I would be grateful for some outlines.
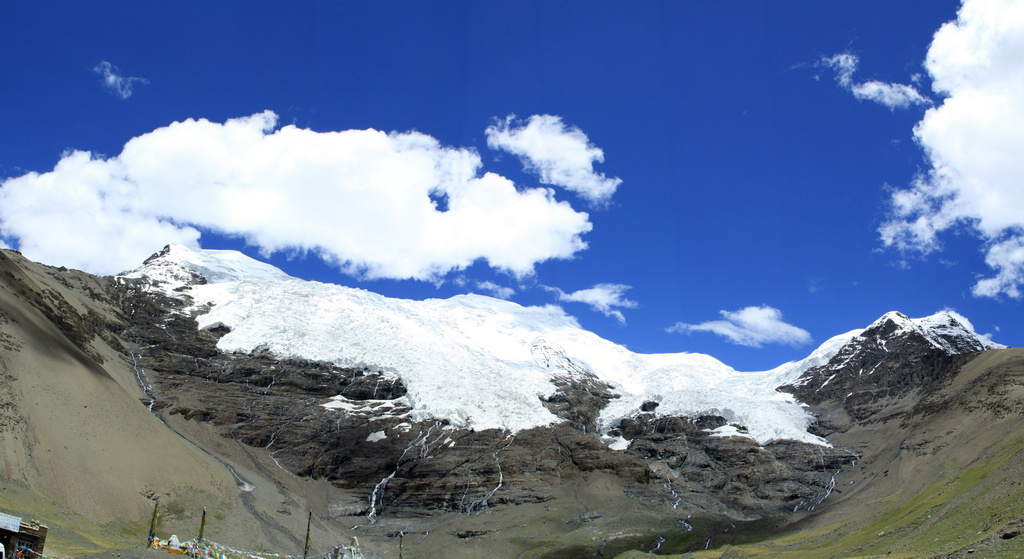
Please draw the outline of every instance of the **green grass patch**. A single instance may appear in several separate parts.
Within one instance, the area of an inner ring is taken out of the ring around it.
[[[1003,447],[999,453],[990,460],[962,469],[949,462],[940,477],[916,495],[909,496],[901,491],[878,501],[878,512],[865,518],[818,528],[780,534],[755,542],[730,541],[727,545],[713,549],[694,551],[684,556],[695,559],[711,559],[723,557],[784,557],[788,559],[816,559],[824,557],[865,558],[913,558],[930,557],[972,547],[986,538],[996,538],[1008,522],[1024,519],[1024,475],[1024,460],[1007,463],[1024,449],[1024,435]],[[984,552],[985,557],[1024,557],[1024,537],[1018,536],[1012,540],[1004,540],[999,550]],[[634,553],[623,557],[637,558],[648,555]]]
[[[121,522],[99,525],[50,500],[38,492],[19,482],[0,478],[0,511],[29,520],[38,520],[48,527],[48,531],[44,551],[45,555],[74,557],[109,549],[144,547],[149,524]]]

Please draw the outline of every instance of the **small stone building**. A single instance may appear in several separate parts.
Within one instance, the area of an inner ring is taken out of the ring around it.
[[[3,546],[9,558],[14,558],[18,549],[25,547],[37,554],[42,555],[48,528],[35,520],[27,522],[18,517],[0,513],[0,542]]]

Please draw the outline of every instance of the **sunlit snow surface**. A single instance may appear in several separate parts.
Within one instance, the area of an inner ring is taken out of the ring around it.
[[[554,393],[553,376],[573,374],[568,361],[611,384],[620,397],[611,401],[599,418],[605,430],[620,418],[637,414],[643,401],[656,401],[658,415],[717,414],[748,429],[748,435],[760,443],[786,438],[824,444],[823,440],[807,432],[811,417],[790,395],[774,391],[775,387],[794,380],[806,369],[825,363],[861,330],[834,337],[805,359],[764,372],[739,372],[707,355],[687,353],[639,355],[584,330],[558,307],[524,307],[512,302],[476,295],[418,301],[387,298],[364,290],[294,279],[275,268],[232,251],[208,251],[173,245],[168,253],[124,276],[150,279],[154,287],[172,295],[189,278],[188,270],[201,274],[210,283],[193,285],[189,292],[198,308],[212,302],[212,309],[197,317],[200,329],[223,325],[231,329],[217,344],[221,351],[249,353],[262,347],[279,357],[327,361],[342,366],[380,369],[400,376],[408,390],[404,403],[412,407],[412,419],[447,419],[458,426],[516,431],[560,421],[542,405],[540,397]]]

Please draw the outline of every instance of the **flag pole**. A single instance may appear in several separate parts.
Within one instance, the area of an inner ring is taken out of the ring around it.
[[[307,524],[307,531],[304,550],[303,559],[307,558],[310,545],[310,540],[311,534],[310,530],[311,526],[311,521],[312,513],[310,509]]]
[[[159,495],[156,499],[154,510],[151,522],[151,525],[148,538],[148,547],[150,548],[155,547],[155,533],[158,516],[160,498]]]
[[[202,514],[201,524],[198,537],[196,542],[201,542],[203,538],[204,531],[206,522],[206,509],[204,506]]]

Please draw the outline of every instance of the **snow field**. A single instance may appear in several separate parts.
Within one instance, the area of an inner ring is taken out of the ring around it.
[[[324,361],[347,367],[371,367],[400,376],[408,390],[403,402],[412,407],[411,420],[447,419],[455,426],[481,429],[496,428],[514,432],[559,421],[539,400],[554,393],[553,376],[591,373],[611,385],[620,397],[611,401],[599,418],[601,429],[608,430],[621,418],[635,415],[644,401],[656,401],[658,415],[719,415],[748,429],[748,436],[761,444],[784,437],[823,445],[825,441],[807,432],[811,417],[791,395],[774,391],[775,387],[795,380],[808,368],[828,362],[859,330],[831,338],[806,359],[762,372],[739,372],[706,354],[637,354],[580,328],[559,306],[524,307],[512,302],[476,295],[418,301],[387,298],[364,290],[291,278],[275,268],[231,251],[206,251],[173,245],[168,253],[126,276],[162,280],[159,288],[170,294],[194,270],[210,283],[193,285],[190,292],[197,308],[212,302],[210,310],[196,317],[201,329],[224,325],[231,330],[217,343],[221,351],[247,353],[264,348],[279,357]],[[339,401],[328,405],[344,410],[351,405]]]

